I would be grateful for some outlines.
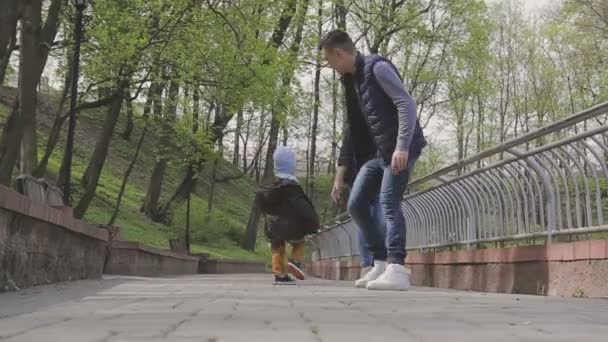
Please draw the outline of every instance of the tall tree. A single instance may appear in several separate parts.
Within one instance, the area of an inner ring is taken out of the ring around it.
[[[152,107],[153,94],[154,89],[157,85],[153,82],[149,89],[144,107],[143,113],[144,125],[139,139],[137,143],[135,153],[124,175],[118,195],[116,200],[116,204],[108,225],[113,225],[118,217],[121,207],[122,200],[128,181],[137,161],[148,131],[150,114]]]
[[[113,95],[111,96],[112,100],[108,107],[102,130],[92,153],[87,167],[81,181],[81,185],[84,189],[84,193],[80,199],[74,210],[74,216],[77,218],[82,218],[86,212],[94,196],[101,174],[104,165],[109,151],[110,144],[123,102],[124,94],[124,90],[127,85],[128,80],[118,81],[115,89],[112,90]]]
[[[17,25],[19,18],[19,10],[20,0],[0,0],[0,7],[2,10],[0,13],[0,86],[4,81],[11,54],[16,45],[17,37]]]
[[[68,115],[65,111],[65,104],[68,98],[68,95],[70,91],[72,78],[71,71],[71,58],[66,58],[68,62],[65,71],[64,80],[61,97],[59,103],[58,108],[56,109],[54,121],[48,136],[45,152],[38,165],[33,175],[38,178],[43,177],[47,170],[48,163],[56,146],[59,141],[61,131],[64,123],[67,119]]]
[[[128,141],[130,138],[134,128],[133,101],[131,95],[131,91],[127,90],[125,94],[125,102],[127,114],[125,126],[123,133],[121,134],[122,138]]]
[[[237,119],[235,131],[234,136],[234,140],[233,161],[233,165],[238,168],[240,160],[240,144],[242,131],[243,121],[243,109],[239,109],[237,113]]]
[[[290,48],[290,55],[293,60],[298,54],[302,38],[303,31],[309,0],[300,0],[299,10],[298,7],[298,1],[294,0],[285,1],[285,6],[276,28],[273,32],[270,44],[274,49],[278,49],[283,43],[285,35],[294,15],[298,9],[298,14],[295,36]],[[264,173],[261,181],[267,181],[273,174],[273,166],[272,157],[277,146],[278,136],[280,125],[280,119],[279,115],[283,114],[281,105],[282,95],[277,100],[273,105],[271,109],[271,117],[268,146],[265,161]],[[249,250],[254,250],[257,236],[258,226],[260,213],[258,208],[253,204],[246,230],[245,236],[241,244],[242,248]],[[279,94],[285,94],[286,88],[290,86],[294,70],[291,66],[288,71],[282,75],[279,88]]]
[[[248,146],[251,133],[251,124],[253,120],[252,119],[253,114],[250,114],[250,116],[247,121],[245,132],[245,135],[243,141],[242,162],[243,168],[243,172],[246,173],[247,171],[248,160],[247,158]]]
[[[177,104],[180,86],[179,82],[176,77],[175,70],[172,70],[173,76],[170,82],[168,93],[162,116],[160,119],[161,125],[161,134],[157,148],[158,159],[150,177],[148,188],[142,209],[146,216],[155,221],[162,220],[159,216],[160,209],[159,204],[164,178],[166,172],[167,164],[170,158],[170,149],[172,145],[171,139],[174,135],[174,126],[177,114]]]
[[[315,176],[315,163],[317,151],[317,142],[318,126],[320,102],[320,87],[321,65],[321,52],[317,48],[317,53],[315,69],[314,88],[314,97],[313,112],[310,136],[310,141],[309,172],[309,183],[308,185],[309,193],[314,200],[315,192],[314,180]],[[317,33],[319,41],[322,39],[323,29],[323,0],[318,0],[318,6]]]
[[[38,164],[37,133],[36,116],[37,94],[37,87],[41,77],[58,30],[60,22],[61,7],[64,2],[63,0],[52,0],[49,7],[44,26],[42,26],[41,15],[42,10],[37,3],[32,7],[24,5],[24,17],[30,17],[33,22],[25,23],[22,20],[23,34],[21,44],[24,45],[24,40],[28,39],[32,39],[36,47],[31,50],[22,50],[20,54],[33,54],[32,65],[26,64],[20,65],[19,73],[33,73],[30,75],[23,75],[27,78],[31,77],[32,83],[27,82],[27,88],[20,87],[21,98],[19,110],[20,116],[24,119],[23,134],[20,157],[21,161],[20,171],[25,174],[33,174]],[[31,23],[33,32],[26,32],[25,28]],[[22,70],[22,66],[27,68],[32,67],[32,71],[27,70]],[[30,10],[37,12],[35,13],[26,13]]]
[[[29,174],[33,173],[37,165],[36,118],[37,90],[36,90],[46,63],[49,53],[59,26],[59,18],[63,1],[59,0],[53,0],[50,4],[44,25],[42,19],[42,0],[28,0],[20,2],[21,22],[18,97],[5,126],[0,141],[0,184],[9,184],[19,153],[21,153],[21,172]]]

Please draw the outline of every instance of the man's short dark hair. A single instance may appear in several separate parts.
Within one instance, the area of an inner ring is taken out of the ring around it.
[[[345,32],[341,30],[332,30],[326,34],[319,44],[319,49],[328,48],[333,49],[338,48],[354,54],[356,50],[355,45],[352,40],[350,36]]]

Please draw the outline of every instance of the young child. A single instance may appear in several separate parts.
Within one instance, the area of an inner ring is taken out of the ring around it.
[[[274,284],[279,285],[288,285],[295,284],[295,280],[287,274],[290,273],[300,280],[304,280],[304,273],[301,268],[301,264],[305,251],[305,236],[316,233],[319,228],[319,219],[312,203],[304,192],[295,175],[296,161],[296,155],[294,151],[284,146],[278,146],[273,156],[275,177],[270,184],[262,185],[256,192],[255,203],[266,216],[264,231],[271,244],[272,254],[272,271],[274,275]],[[292,247],[291,259],[287,263],[286,252],[286,246],[288,242]]]

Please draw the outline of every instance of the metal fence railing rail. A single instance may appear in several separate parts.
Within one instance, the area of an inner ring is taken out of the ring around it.
[[[481,243],[523,239],[542,238],[549,244],[556,235],[601,232],[608,232],[606,221],[608,217],[608,103],[604,103],[513,139],[414,180],[409,187],[416,190],[405,197],[402,205],[406,220],[408,249],[426,249],[460,245],[470,247]],[[358,255],[358,229],[351,220],[345,220],[325,228],[309,240],[313,259],[322,259]]]

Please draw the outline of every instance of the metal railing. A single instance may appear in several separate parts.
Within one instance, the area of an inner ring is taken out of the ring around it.
[[[608,232],[608,130],[608,103],[603,103],[532,132],[525,134],[417,179],[409,185],[415,191],[405,197],[402,205],[406,220],[408,249],[422,249],[461,246],[470,247],[485,243],[538,238],[549,244],[556,235]],[[348,219],[326,228],[309,240],[313,259],[323,259],[359,255],[358,228]]]

